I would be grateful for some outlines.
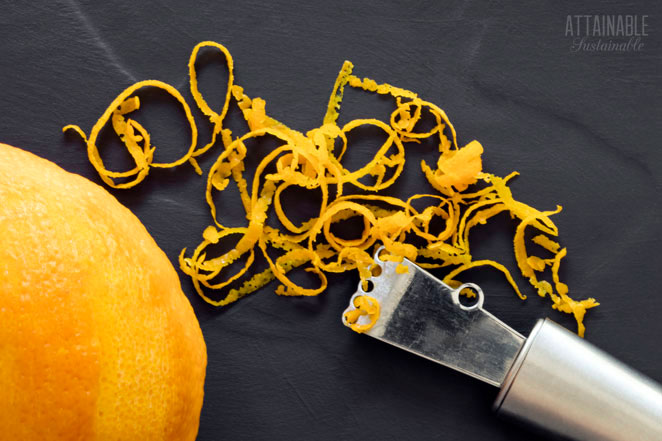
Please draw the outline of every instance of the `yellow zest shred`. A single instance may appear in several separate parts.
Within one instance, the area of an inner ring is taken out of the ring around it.
[[[87,145],[88,156],[91,163],[99,174],[104,183],[113,188],[131,188],[144,180],[148,173],[150,167],[169,168],[178,166],[192,159],[197,141],[197,127],[190,109],[183,97],[175,88],[163,82],[155,80],[145,80],[128,87],[115,98],[92,128],[88,137],[78,125],[66,125],[62,131],[73,130],[81,136]],[[191,130],[191,144],[185,154],[176,161],[169,163],[157,163],[153,162],[155,147],[150,144],[150,135],[143,126],[136,121],[124,116],[139,109],[140,105],[139,97],[132,95],[140,89],[150,87],[164,90],[180,103],[184,111]],[[135,168],[122,172],[110,171],[105,167],[96,144],[98,136],[110,119],[115,132],[126,147],[135,163]],[[132,178],[134,179],[121,183],[116,183],[115,179]],[[197,171],[202,174],[196,162],[191,162]]]
[[[203,41],[196,45],[193,50],[189,60],[189,64],[190,90],[196,104],[203,114],[208,117],[213,126],[211,141],[203,147],[193,152],[191,160],[196,161],[192,158],[202,155],[212,147],[216,142],[217,135],[222,132],[223,128],[222,124],[230,105],[230,97],[234,82],[233,59],[229,51],[221,44],[211,41]],[[210,47],[218,49],[225,57],[229,71],[226,96],[223,107],[220,113],[217,113],[210,108],[207,102],[203,99],[201,94],[198,89],[197,74],[195,66],[199,51],[205,47]],[[196,170],[198,170],[197,162],[191,162],[196,164]]]
[[[525,300],[527,297],[521,293],[518,287],[507,268],[497,262],[490,260],[479,260],[461,265],[447,274],[443,280],[444,283],[456,287],[462,284],[454,280],[457,275],[469,269],[484,266],[490,266],[502,272],[520,299]]]
[[[548,237],[541,234],[533,237],[532,241],[537,244],[541,246],[552,253],[558,253],[560,246],[557,242],[553,241]]]
[[[367,295],[359,295],[354,298],[353,305],[356,309],[349,310],[344,313],[344,320],[349,324],[351,329],[358,333],[362,333],[367,331],[372,328],[378,319],[380,314],[380,304],[375,298]],[[366,324],[359,324],[358,319],[362,316],[367,316],[370,321]]]
[[[194,47],[188,63],[191,94],[196,105],[212,126],[211,140],[199,148],[197,128],[188,104],[174,87],[153,79],[131,85],[112,101],[87,136],[79,126],[69,125],[62,130],[73,130],[86,141],[89,159],[107,186],[129,189],[144,180],[151,167],[173,167],[188,162],[201,174],[196,158],[210,151],[221,139],[221,150],[207,174],[205,196],[214,222],[202,232],[202,241],[188,258],[185,248],[179,256],[181,270],[190,276],[199,295],[211,305],[222,306],[233,302],[277,279],[277,295],[318,295],[327,289],[327,274],[357,270],[363,289],[367,290],[376,265],[372,256],[378,246],[385,246],[380,259],[397,263],[396,272],[407,273],[404,257],[424,268],[454,267],[442,280],[454,287],[462,284],[454,279],[468,269],[489,266],[502,272],[520,299],[526,299],[506,266],[492,260],[474,260],[470,252],[470,230],[504,211],[519,222],[512,241],[518,269],[541,297],[550,296],[553,309],[573,315],[583,336],[585,311],[599,304],[592,298],[576,302],[568,296],[568,288],[559,278],[560,262],[567,250],[549,237],[556,237],[559,231],[550,217],[562,210],[541,211],[514,199],[508,184],[517,172],[502,178],[483,171],[483,146],[475,140],[459,148],[456,132],[444,110],[413,92],[352,74],[354,65],[347,60],[338,75],[321,125],[303,134],[268,116],[264,99],[249,97],[241,86],[235,84],[233,58],[223,44],[205,40]],[[136,92],[143,87],[158,87],[176,99],[182,107],[191,130],[191,144],[181,157],[172,163],[154,163],[155,148],[147,129],[127,116],[141,107]],[[436,193],[416,194],[405,200],[382,194],[402,176],[408,144],[419,143],[424,139],[432,139],[437,145],[436,169],[421,160],[421,175]],[[339,127],[338,122],[345,86],[391,97],[395,106],[387,122],[373,118],[355,119]],[[216,51],[224,58],[228,69],[227,91],[222,108],[213,111],[199,90],[196,63],[202,50]],[[350,171],[343,162],[350,132],[363,126],[382,130],[385,140],[368,162]],[[109,122],[135,162],[135,167],[125,172],[110,171],[105,167],[96,144],[100,132]],[[284,191],[296,187],[322,195],[318,212],[297,226],[287,214],[281,200]],[[367,332],[379,317],[379,301],[367,295],[354,297],[355,309],[346,313],[344,318],[356,332]],[[246,221],[242,225],[226,226],[219,219],[214,199],[233,184],[239,192]],[[265,137],[277,140],[280,145],[260,160],[249,183],[246,177],[245,160],[249,152],[247,141]],[[248,124],[248,132],[236,135],[223,124],[233,100]],[[358,218],[363,228],[350,240],[335,235],[334,225],[351,218]],[[289,273],[299,267],[319,279],[315,287],[305,287],[293,281]],[[526,228],[532,228],[540,232],[530,240],[550,255],[542,256],[527,253]],[[250,271],[260,253],[268,267],[260,272]],[[222,242],[232,241],[233,246],[223,253],[209,251]],[[281,226],[277,228],[266,225],[267,218],[274,213]],[[420,130],[423,119],[436,123],[432,129]],[[216,289],[226,293],[220,300],[207,294]],[[357,324],[360,316],[369,316],[369,324]],[[540,278],[549,268],[552,282]],[[475,295],[470,289],[462,295]]]

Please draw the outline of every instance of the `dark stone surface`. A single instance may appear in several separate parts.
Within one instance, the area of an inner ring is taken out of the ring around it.
[[[565,206],[556,220],[569,253],[561,273],[576,298],[595,296],[603,305],[587,313],[587,339],[660,382],[662,377],[660,269],[662,162],[660,119],[661,88],[660,5],[656,2],[594,1],[580,6],[572,2],[514,5],[497,2],[390,2],[380,7],[321,1],[292,4],[283,1],[205,2],[192,6],[184,2],[16,2],[0,1],[0,142],[18,146],[52,160],[68,170],[100,182],[78,138],[60,133],[63,125],[76,122],[87,131],[120,90],[140,79],[156,78],[175,85],[189,99],[186,64],[192,47],[205,38],[224,43],[234,55],[237,79],[250,95],[266,98],[268,114],[304,132],[320,124],[335,76],[345,58],[355,62],[356,74],[408,88],[444,108],[457,128],[461,145],[477,138],[485,146],[484,167],[500,175],[517,169],[521,175],[512,186],[516,198],[542,209]],[[330,290],[318,298],[282,298],[273,294],[274,284],[226,309],[215,309],[200,301],[182,273],[183,287],[197,312],[208,346],[209,364],[199,440],[332,440],[345,439],[530,440],[530,432],[495,418],[490,409],[497,389],[343,328],[339,318],[358,280],[355,275],[330,278]],[[172,170],[154,170],[137,189],[111,192],[140,218],[175,265],[180,249],[195,246],[210,217],[203,198],[204,181],[188,165]],[[566,16],[577,14],[648,14],[649,29],[641,51],[623,53],[571,51],[572,38],[565,36]],[[549,309],[549,302],[531,293],[527,302],[519,301],[499,275],[489,271],[470,273],[487,294],[485,308],[525,334],[539,317],[548,316],[574,330],[573,319]],[[150,129],[160,162],[175,159],[186,148],[188,133],[180,110],[161,94],[148,92],[139,119]],[[510,239],[515,223],[501,216],[472,235],[477,256],[496,258],[514,268]],[[224,92],[225,70],[216,57],[201,58],[203,90],[217,109]],[[380,114],[386,103],[372,95],[348,92],[344,118]],[[356,141],[350,163],[358,166],[370,156],[376,140],[365,135]],[[231,198],[223,201],[222,219],[241,226],[244,215]],[[421,176],[404,179],[395,191],[401,196],[422,190]],[[117,170],[128,160],[120,149],[102,151]],[[201,165],[207,171],[219,149],[204,156]],[[210,132],[197,112],[203,142]],[[238,112],[232,111],[230,122],[238,127]]]

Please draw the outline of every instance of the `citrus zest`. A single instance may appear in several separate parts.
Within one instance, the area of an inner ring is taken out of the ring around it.
[[[503,212],[519,222],[514,232],[513,249],[519,271],[541,297],[550,297],[553,309],[574,315],[580,336],[584,333],[583,321],[586,310],[599,304],[593,299],[575,301],[568,296],[568,288],[559,278],[560,261],[567,253],[554,239],[559,231],[550,217],[562,210],[541,211],[514,199],[508,182],[519,173],[514,172],[503,178],[483,171],[483,146],[475,140],[459,148],[456,131],[445,112],[435,104],[421,99],[416,93],[388,84],[353,75],[353,63],[345,61],[333,86],[322,125],[303,134],[268,115],[265,100],[251,97],[235,82],[233,58],[224,45],[206,40],[195,46],[188,61],[191,94],[196,105],[212,126],[211,142],[197,149],[197,129],[188,105],[176,89],[160,81],[144,81],[131,86],[114,99],[87,136],[78,126],[68,125],[63,130],[74,130],[86,141],[90,160],[105,183],[116,188],[130,188],[143,180],[151,167],[174,167],[188,161],[201,173],[196,158],[212,148],[220,135],[223,147],[207,174],[205,194],[213,222],[202,234],[202,241],[187,258],[186,249],[179,255],[180,269],[190,277],[198,294],[211,305],[225,306],[277,279],[280,284],[275,291],[279,295],[319,295],[328,287],[327,274],[356,270],[365,290],[375,265],[372,255],[378,246],[386,248],[379,259],[398,263],[396,273],[406,272],[405,258],[427,269],[455,267],[442,279],[455,287],[461,284],[454,279],[468,269],[489,266],[502,272],[516,294],[526,300],[507,267],[493,260],[474,260],[470,247],[470,231]],[[177,161],[165,164],[153,162],[155,149],[145,128],[127,115],[139,109],[140,100],[132,94],[145,86],[163,89],[181,103],[192,132],[190,148]],[[406,145],[429,139],[436,145],[436,168],[421,160],[421,175],[437,193],[414,194],[405,201],[382,193],[399,180],[405,167]],[[229,72],[225,100],[219,111],[213,110],[199,91],[196,68],[199,52],[205,49],[216,50],[224,59]],[[357,119],[337,125],[346,86],[389,97],[395,105],[387,122],[372,118]],[[117,172],[106,170],[96,145],[100,130],[110,121],[135,163],[133,170]],[[345,153],[352,148],[348,140],[350,133],[363,127],[381,130],[385,139],[369,160],[353,171],[344,164]],[[295,223],[282,202],[283,193],[296,188],[321,195],[319,208],[311,218]],[[237,187],[246,216],[243,225],[224,225],[219,218],[215,199],[232,185]],[[250,183],[246,177],[247,141],[274,138],[279,145],[260,160]],[[354,302],[358,310],[346,318],[359,333],[373,325],[357,325],[358,316],[368,315],[372,321],[378,318],[379,302],[368,296],[358,296]],[[223,124],[233,99],[248,125],[248,132],[236,136]],[[334,233],[334,225],[351,218],[358,218],[362,227],[352,239],[343,238]],[[295,282],[289,272],[301,267],[319,280],[312,288]],[[541,256],[527,253],[526,229],[539,231],[531,241],[552,255]],[[211,253],[211,245],[232,240],[233,246],[223,253]],[[268,268],[250,271],[260,254]],[[207,295],[215,289],[227,292],[220,301]],[[266,224],[272,213],[280,224],[278,228]],[[433,127],[422,129],[423,121],[433,121]],[[541,278],[548,269],[551,273],[551,282]],[[119,184],[116,179],[133,179]]]
[[[372,328],[378,319],[380,314],[380,304],[375,298],[367,295],[359,295],[354,298],[353,303],[354,309],[346,311],[343,315],[344,320],[349,324],[351,329],[358,333],[362,333],[367,331]],[[359,324],[358,321],[361,316],[367,316],[370,322],[363,324]]]

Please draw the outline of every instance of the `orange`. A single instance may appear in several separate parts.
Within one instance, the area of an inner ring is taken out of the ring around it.
[[[172,265],[137,218],[104,189],[80,176],[68,173],[51,162],[10,146],[0,143],[0,440],[42,441],[59,440],[138,440],[179,441],[194,440],[198,430],[207,357],[202,333],[191,306],[181,289],[180,282]]]

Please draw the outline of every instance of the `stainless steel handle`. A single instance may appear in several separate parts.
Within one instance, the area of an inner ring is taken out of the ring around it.
[[[503,384],[494,406],[499,414],[508,415],[576,440],[639,441],[662,441],[662,387],[549,319],[538,322],[517,357]]]

